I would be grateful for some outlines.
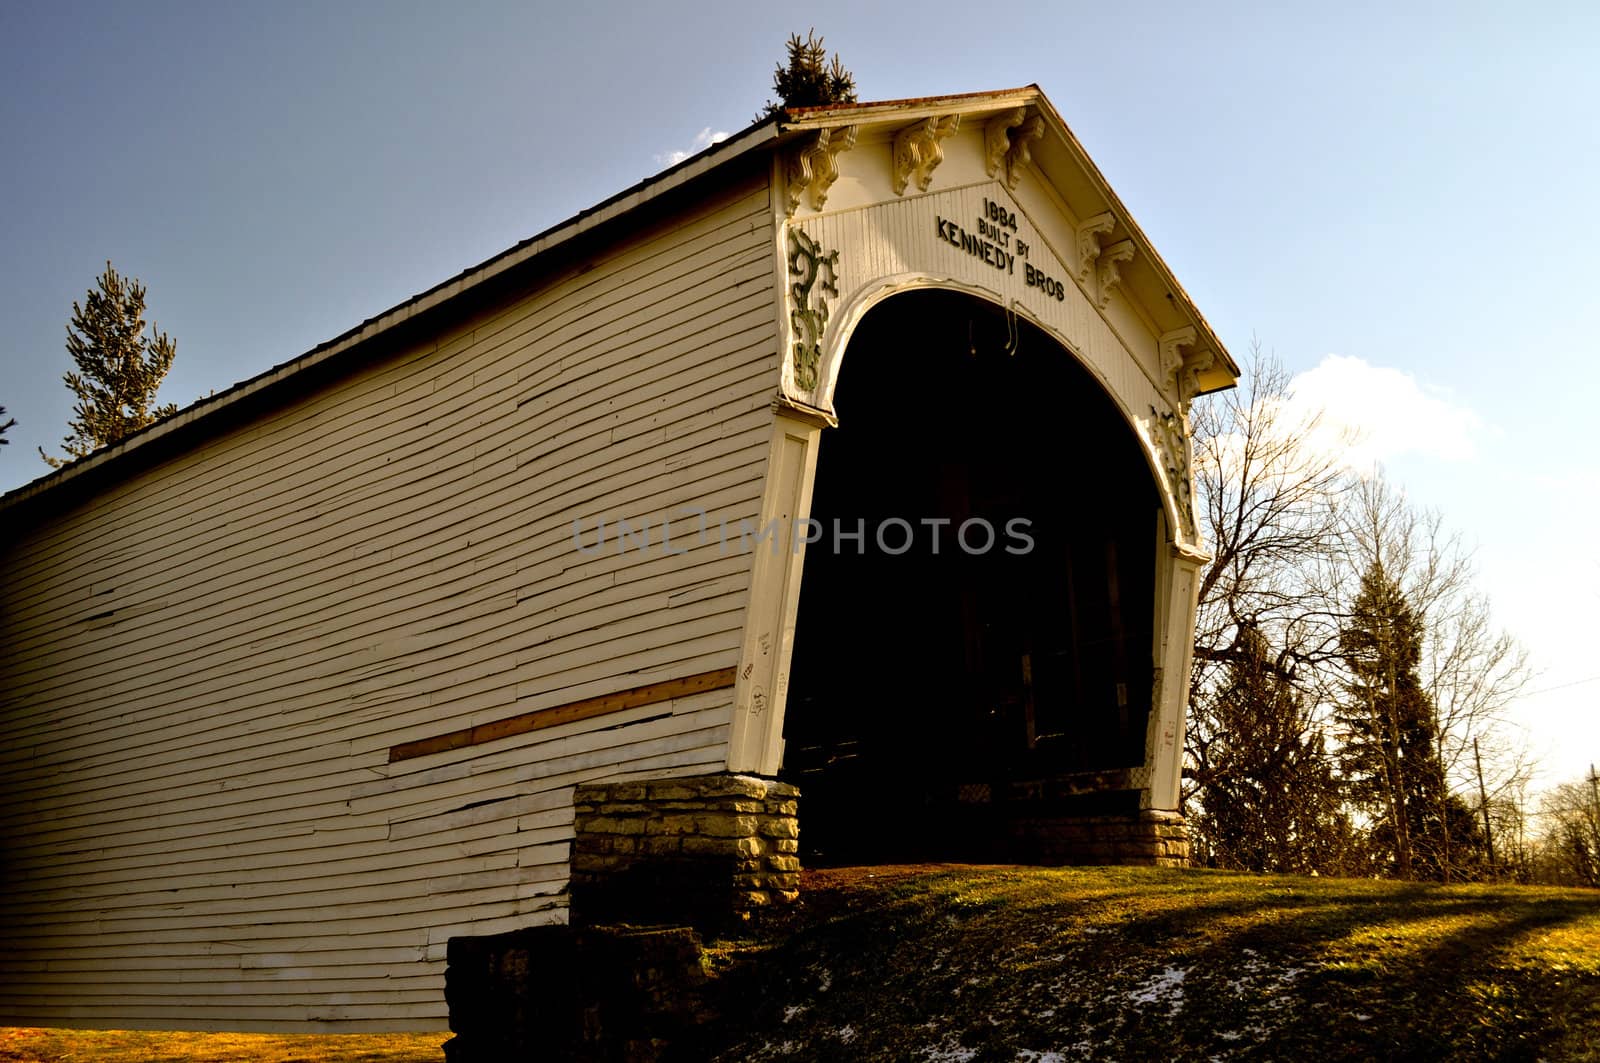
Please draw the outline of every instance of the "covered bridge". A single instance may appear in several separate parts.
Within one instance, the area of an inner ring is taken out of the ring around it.
[[[1182,862],[1178,785],[1197,567],[1205,560],[1191,507],[1185,408],[1194,395],[1233,384],[1236,366],[1045,97],[1029,89],[785,111],[380,315],[335,340],[0,498],[0,1023],[268,1030],[442,1028],[445,942],[558,920],[587,905],[595,917],[737,916],[793,897],[799,860],[955,859]]]

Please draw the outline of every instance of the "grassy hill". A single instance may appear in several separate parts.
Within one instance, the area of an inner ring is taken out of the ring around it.
[[[1600,893],[1510,886],[1448,886],[1150,869],[926,866],[807,871],[802,906],[758,940],[717,944],[707,954],[722,990],[722,1022],[704,1030],[709,1041],[683,1055],[727,1061],[806,1060],[1032,1061],[1101,1060],[1600,1060]],[[441,1035],[316,1038],[0,1031],[0,1060],[318,1060],[335,1063],[437,1059]]]
[[[1029,1060],[1304,1059],[1309,1060],[1600,1059],[1600,893],[1509,886],[1445,886],[1190,871],[941,867],[852,869],[808,873],[806,911],[766,953],[762,983],[749,1011],[735,1018],[723,1060]]]

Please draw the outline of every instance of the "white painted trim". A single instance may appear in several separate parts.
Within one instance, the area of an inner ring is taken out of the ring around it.
[[[764,543],[755,547],[750,594],[744,625],[744,638],[737,673],[728,757],[729,771],[774,776],[781,764],[783,723],[804,556],[804,543],[796,540],[797,522],[809,515],[821,426],[811,417],[802,418],[776,408],[759,519],[762,530],[775,520],[783,537],[776,547]]]
[[[1201,562],[1192,552],[1169,543],[1158,560],[1157,603],[1156,625],[1161,645],[1152,699],[1152,710],[1146,746],[1146,762],[1151,772],[1142,807],[1170,811],[1181,811],[1181,777],[1188,689],[1193,649],[1193,638]]]

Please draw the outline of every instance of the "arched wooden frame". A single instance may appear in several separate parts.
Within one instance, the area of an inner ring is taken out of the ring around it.
[[[1124,399],[1103,378],[1097,369],[1066,337],[1028,311],[1022,303],[1007,299],[990,289],[949,278],[923,273],[902,273],[864,284],[843,301],[833,318],[828,336],[824,340],[814,401],[819,411],[831,420],[835,414],[833,399],[844,355],[854,331],[866,314],[880,303],[904,292],[929,289],[957,292],[977,298],[1023,317],[1051,338],[1097,382],[1105,398],[1115,407],[1135,440],[1150,471],[1162,503],[1168,529],[1183,528],[1178,508],[1183,504],[1168,483],[1157,453]],[[784,381],[792,381],[792,373],[785,372]]]
[[[898,294],[932,288],[973,296],[1028,318],[1096,379],[1105,398],[1116,408],[1139,447],[1163,505],[1152,561],[1156,566],[1153,645],[1154,683],[1144,769],[1139,774],[1144,808],[1178,809],[1183,730],[1199,567],[1208,558],[1176,537],[1179,501],[1169,487],[1151,443],[1123,400],[1065,338],[1017,304],[986,288],[924,273],[906,273],[878,279],[861,286],[842,303],[823,346],[814,398],[783,395],[776,405],[760,520],[794,521],[808,518],[821,430],[835,421],[833,399],[840,368],[855,328],[871,309]],[[764,549],[756,552],[740,662],[737,671],[728,765],[732,771],[775,776],[781,762],[783,722],[804,555],[804,547],[770,556]],[[783,376],[786,392],[794,375],[787,364]]]

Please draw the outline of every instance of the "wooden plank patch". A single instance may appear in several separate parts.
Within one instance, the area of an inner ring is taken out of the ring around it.
[[[735,668],[729,667],[624,690],[610,694],[537,710],[428,738],[393,746],[389,752],[389,763],[471,746],[572,722],[588,719],[698,693],[729,688],[735,686]]]

